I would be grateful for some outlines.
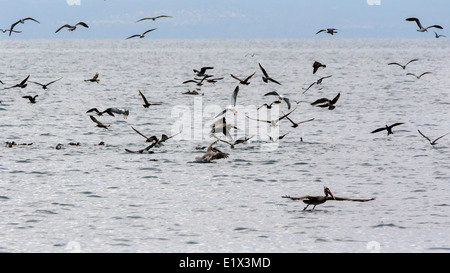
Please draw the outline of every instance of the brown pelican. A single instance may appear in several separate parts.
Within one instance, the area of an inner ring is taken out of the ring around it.
[[[29,99],[30,103],[34,103],[32,104],[36,103],[36,97],[38,97],[38,95],[31,96],[27,95],[28,96],[22,96],[22,98],[24,98]]]
[[[418,79],[419,79],[423,76],[427,74],[432,74],[432,72],[426,72],[422,73],[422,74],[418,76],[412,73],[408,73],[405,75],[410,75],[416,77]]]
[[[328,29],[323,29],[318,31],[316,34],[316,35],[322,32],[325,32],[329,34],[334,35],[334,33],[337,33],[337,29],[333,28],[326,28]]]
[[[161,16],[151,17],[143,18],[135,22],[137,23],[144,20],[150,20],[154,21],[159,18],[163,18],[167,17],[168,18],[172,18],[172,16],[163,15],[159,15]]]
[[[12,33],[15,26],[20,23],[23,24],[24,24],[26,20],[30,20],[34,21],[38,23],[40,23],[40,22],[30,17],[22,19],[21,19],[11,25],[9,32],[9,36],[11,36],[11,32]]]
[[[157,29],[158,28],[154,28],[149,30],[148,30],[141,34],[139,34],[133,35],[125,39],[130,39],[135,37],[144,38],[146,34]]]
[[[295,109],[288,113],[283,115],[284,116],[281,116],[277,119],[269,121],[270,120],[263,120],[251,118],[249,116],[245,116],[249,119],[255,120],[258,121],[265,122],[271,124],[271,126],[275,127],[276,126],[277,126],[279,121],[285,118],[290,115],[290,114],[296,110],[296,107]]]
[[[326,68],[326,65],[323,64],[319,62],[316,61],[314,62],[312,68],[313,66],[313,74],[315,74],[320,67]]]
[[[208,75],[204,73],[206,72],[206,70],[214,69],[214,67],[203,67],[199,70],[195,69],[193,69],[194,73],[196,73],[198,77],[202,77]]]
[[[140,90],[138,90],[140,95],[142,98],[144,102],[143,107],[145,108],[149,108],[149,106],[156,105],[162,105],[160,104],[156,104],[158,103],[153,104],[149,103],[146,98],[142,93]]]
[[[338,100],[340,96],[340,93],[338,93],[336,97],[331,100],[330,100],[327,98],[322,98],[317,100],[312,103],[311,104],[311,105],[319,107],[328,107],[329,110],[331,110],[335,109],[335,107],[334,105]],[[321,105],[316,105],[319,104]]]
[[[323,77],[312,83],[309,87],[305,89],[303,87],[304,91],[303,94],[309,90],[314,84],[318,84],[318,85],[322,84],[323,79],[329,78],[333,76],[331,75]]]
[[[244,80],[242,80],[238,78],[232,74],[231,73],[231,77],[232,77],[240,82],[240,84],[247,85],[251,84],[250,83],[249,81],[253,76],[256,72],[253,73],[253,74],[249,76]]]
[[[370,133],[372,133],[381,132],[379,131],[387,130],[387,135],[393,134],[392,129],[394,127],[405,123],[395,123],[389,126],[387,125],[384,126],[386,127],[383,127],[376,129],[375,130]]]
[[[237,111],[235,108],[237,99],[237,97],[239,90],[239,86],[240,85],[236,86],[232,94],[231,99],[231,104],[227,106],[227,108],[214,117],[216,118],[220,116],[225,114],[228,110],[229,111],[233,112],[233,115],[236,115]]]
[[[99,75],[99,73],[96,73],[93,77],[93,78],[85,80],[83,81],[88,82],[95,82],[99,83],[100,80],[98,79]]]
[[[273,92],[269,92],[264,95],[265,96],[273,95],[278,97],[278,102],[280,102],[285,101],[288,107],[288,111],[289,109],[290,111],[291,105],[289,98],[284,97],[284,96],[279,94],[275,91],[271,91]]]
[[[327,200],[344,201],[348,201],[365,202],[373,200],[375,200],[375,198],[365,199],[357,199],[349,198],[335,197],[327,186],[324,187],[325,196],[312,196],[306,195],[308,196],[294,197],[293,197],[286,195],[281,197],[284,198],[288,198],[292,200],[302,200],[307,206],[302,210],[306,210],[309,205],[314,205],[313,209],[311,210],[314,210],[315,206],[321,204],[325,203]]]
[[[277,84],[281,85],[282,84],[268,76],[267,72],[266,71],[261,65],[259,62],[259,66],[264,76],[262,78],[265,83],[268,83],[266,82],[271,81]]]
[[[97,127],[108,129],[108,127],[111,125],[105,125],[97,120],[94,116],[90,115],[91,120],[97,124]]]
[[[406,69],[406,66],[411,63],[419,60],[417,59],[413,59],[411,60],[404,65],[394,62],[389,63],[388,65],[397,65],[403,68],[404,69]]]
[[[437,144],[437,140],[438,140],[449,134],[450,134],[450,133],[445,134],[439,137],[432,141],[429,137],[425,136],[419,129],[418,131],[420,134],[421,135],[429,141],[431,145],[435,145]]]
[[[74,31],[76,29],[77,25],[80,25],[86,28],[90,28],[89,27],[86,23],[82,22],[78,22],[78,23],[72,26],[73,25],[66,24],[62,26],[57,30],[54,32],[56,33],[60,31],[60,30],[64,28],[68,28],[69,31]]]
[[[420,32],[427,32],[429,28],[435,28],[442,29],[444,28],[438,25],[432,25],[425,28],[424,28],[420,22],[420,20],[416,18],[407,18],[406,21],[415,21],[417,24],[419,28],[417,31]]]
[[[314,120],[314,118],[308,120],[297,122],[295,122],[287,116],[286,118],[292,123],[292,126],[291,127],[295,128],[299,126],[297,125],[304,123],[309,122]],[[282,114],[284,114],[283,111]]]
[[[219,140],[217,140],[211,144],[208,148],[204,155],[201,157],[197,157],[196,156],[195,161],[205,163],[210,163],[211,161],[220,159],[224,158],[228,158],[229,154],[227,153],[225,153],[219,150],[214,146]]]
[[[39,82],[29,81],[36,84],[42,86],[43,89],[48,89],[48,87],[49,85],[62,79],[63,78],[60,78],[58,79],[45,84],[37,83]]]
[[[5,89],[16,88],[16,87],[25,88],[27,86],[27,82],[30,76],[29,74],[23,81],[18,84],[15,85],[10,87],[5,88]]]
[[[435,35],[435,38],[446,37],[445,35],[440,35],[435,32],[434,31]]]

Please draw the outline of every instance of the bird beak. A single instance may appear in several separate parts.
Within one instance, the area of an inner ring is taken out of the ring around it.
[[[328,187],[327,186],[326,191],[329,195],[330,194],[333,199],[336,200],[334,196],[331,191],[330,191]]]

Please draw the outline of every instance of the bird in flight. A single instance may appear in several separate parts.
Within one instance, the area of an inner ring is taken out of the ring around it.
[[[144,38],[146,34],[157,29],[158,28],[154,28],[149,30],[148,30],[141,34],[139,34],[133,35],[125,39],[130,39],[135,37]]]
[[[257,121],[265,122],[271,124],[272,127],[276,127],[277,126],[279,121],[287,117],[293,112],[297,109],[295,107],[295,109],[288,113],[283,115],[278,118],[274,120],[263,120],[251,118],[249,116],[245,116],[249,119]]]
[[[220,115],[224,115],[225,113],[229,111],[233,112],[233,115],[236,115],[237,111],[235,107],[236,107],[237,96],[239,92],[239,85],[237,85],[232,94],[231,99],[231,104],[224,110],[217,115],[216,116],[215,118],[219,117]]]
[[[22,96],[22,98],[30,99],[29,100],[29,102],[33,104],[36,103],[36,97],[38,97],[38,95],[31,96],[27,95],[28,96]]]
[[[266,71],[259,62],[259,66],[264,76],[262,78],[265,83],[268,83],[266,82],[271,81],[277,84],[281,85],[282,84],[268,76],[267,72]]]
[[[149,103],[143,93],[139,90],[138,90],[140,95],[142,98],[144,102],[143,107],[145,108],[149,108],[149,106],[156,105],[162,105],[160,104],[154,103],[156,104]]]
[[[387,65],[397,65],[403,68],[404,69],[406,69],[406,66],[411,63],[419,60],[417,59],[413,59],[409,61],[404,65],[400,64],[396,62],[392,62]]]
[[[94,116],[90,115],[91,120],[97,124],[97,127],[108,129],[108,127],[111,125],[105,125],[96,119]]]
[[[11,31],[10,29],[0,29],[1,32],[5,33]],[[12,30],[12,32],[16,33],[20,33],[23,31],[18,31]]]
[[[422,25],[419,19],[415,18],[407,18],[406,21],[415,21],[417,24],[419,28],[417,31],[420,32],[427,32],[429,28],[434,28],[443,29],[443,27],[438,25],[432,25],[425,28]]]
[[[148,17],[140,19],[137,21],[136,22],[136,23],[146,20],[150,20],[154,21],[159,18],[172,18],[172,16],[162,15],[154,17]]]
[[[268,96],[271,95],[276,96],[278,97],[278,101],[274,102],[277,103],[282,103],[280,102],[285,101],[288,107],[288,111],[289,109],[290,111],[291,105],[289,98],[285,97],[282,95],[281,95],[275,91],[271,91],[273,92],[269,92],[264,95],[264,96]]]
[[[231,76],[232,77],[240,82],[240,84],[247,85],[251,84],[250,83],[249,80],[253,77],[256,72],[255,72],[249,76],[244,80],[242,80],[232,74],[230,74]]]
[[[63,78],[60,78],[58,79],[45,84],[37,83],[39,82],[29,81],[36,84],[42,86],[43,89],[48,89],[48,87],[49,85],[62,79]]]
[[[24,21],[30,20],[34,21],[40,24],[41,23],[33,18],[29,17],[28,18],[24,18],[19,20],[11,25],[9,32],[9,36],[11,36],[11,32],[12,33],[15,26],[20,23],[23,24],[26,22]]]
[[[421,135],[429,141],[431,145],[436,145],[438,140],[449,134],[450,134],[450,133],[445,134],[433,140],[432,140],[428,137],[423,134],[419,129],[418,131],[420,134]]]
[[[339,93],[331,100],[327,98],[322,98],[317,100],[312,103],[311,104],[311,105],[319,107],[328,107],[329,110],[331,110],[335,109],[335,107],[334,105],[338,100],[340,96],[340,93]],[[318,105],[319,104],[321,105]]]
[[[80,25],[86,28],[90,28],[89,27],[86,23],[82,22],[78,22],[78,23],[72,26],[73,25],[66,24],[62,26],[57,30],[54,32],[56,33],[60,31],[60,30],[64,28],[68,28],[69,31],[74,31],[77,27],[77,25]]]
[[[440,35],[435,32],[434,31],[435,35],[435,38],[446,37],[445,35]]]
[[[315,74],[320,67],[326,68],[326,65],[322,64],[319,62],[315,61],[313,64],[313,74]]]
[[[384,126],[386,127],[383,127],[376,129],[370,133],[375,133],[385,130],[387,130],[387,135],[393,134],[392,129],[394,127],[405,123],[395,123],[389,126],[387,125]]]
[[[325,32],[329,34],[334,35],[334,33],[337,33],[337,29],[333,28],[329,28],[325,29],[322,29],[317,32],[316,35],[322,32]]]
[[[332,75],[328,75],[330,76],[326,76],[319,79],[311,84],[310,85],[309,87],[305,89],[303,88],[304,89],[303,94],[309,90],[314,84],[318,84],[318,85],[322,84],[322,82],[324,79],[332,77]]]
[[[292,123],[292,126],[291,127],[295,128],[299,126],[299,124],[300,124],[312,121],[315,119],[313,118],[311,119],[298,122],[295,122],[287,116],[286,118]],[[283,111],[282,114],[284,115]]]
[[[18,84],[15,85],[10,87],[5,88],[5,89],[16,88],[16,87],[25,88],[27,86],[27,82],[30,76],[29,74],[23,81]]]
[[[83,81],[88,82],[95,82],[99,83],[100,80],[98,79],[99,75],[99,73],[96,73],[93,77],[93,78],[85,80]]]
[[[419,79],[423,76],[427,74],[432,74],[432,72],[426,72],[422,73],[422,74],[418,76],[412,73],[408,73],[405,75],[410,75],[416,77],[418,79]]]
[[[204,73],[207,72],[205,71],[212,69],[214,69],[214,67],[203,67],[199,70],[195,69],[193,69],[194,73],[196,73],[198,77],[203,77],[208,75]]]

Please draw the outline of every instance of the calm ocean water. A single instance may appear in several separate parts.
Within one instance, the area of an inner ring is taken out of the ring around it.
[[[309,40],[65,40],[2,40],[0,47],[1,60],[0,79],[8,87],[18,83],[30,74],[29,80],[44,83],[61,78],[46,90],[30,82],[26,87],[0,90],[0,132],[2,144],[0,155],[0,252],[379,252],[448,252],[450,248],[450,147],[450,134],[433,147],[418,133],[417,129],[433,139],[450,131],[450,42],[443,38],[418,40],[327,39]],[[238,124],[237,137],[254,135],[250,142],[231,148],[223,142],[216,145],[230,157],[207,164],[195,163],[194,158],[205,153],[194,148],[199,145],[207,146],[214,141],[207,133],[215,115],[229,105],[232,92],[238,83],[230,74],[243,78],[255,73],[249,86],[240,85],[237,116],[229,115],[229,122]],[[270,111],[254,109],[275,99],[263,95],[272,90],[289,97],[296,109],[290,116],[294,121],[315,119],[294,129],[284,118],[278,127],[264,127],[262,122],[251,122],[244,116],[276,117],[288,111],[285,103],[279,104]],[[313,210],[303,211],[304,203],[281,198],[282,195],[323,195],[323,186],[328,186],[336,197],[377,198],[367,203],[329,201]],[[215,67],[207,72],[224,79],[214,83],[204,83],[198,96],[181,94],[197,86],[181,83],[194,77],[193,70],[205,66]],[[124,149],[139,150],[149,145],[131,127],[149,136],[182,132],[151,154],[128,154]],[[111,126],[106,130],[95,126],[85,111],[96,106],[101,111],[112,106],[130,109],[129,117],[96,116],[100,121]],[[308,104],[321,97],[334,98],[339,92],[340,97],[333,111]],[[281,85],[262,82],[259,62]],[[371,134],[371,130],[402,121],[390,136],[383,132]],[[138,90],[142,91],[150,102],[163,104],[144,109]],[[391,62],[405,63],[414,58],[420,59],[405,68],[386,65]],[[279,143],[269,145],[268,135],[286,135]],[[315,60],[328,65],[313,75],[312,64]],[[304,89],[319,78],[333,75],[303,94]],[[37,94],[37,103],[32,104],[21,96]],[[419,80],[405,73],[419,73],[431,71]],[[32,143],[7,148],[5,142]],[[97,71],[100,83],[87,82]]]

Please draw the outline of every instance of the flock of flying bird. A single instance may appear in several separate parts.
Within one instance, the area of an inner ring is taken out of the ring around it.
[[[203,156],[194,158],[199,162],[208,162],[229,157],[229,153],[221,152],[215,145],[219,142],[227,143],[233,150],[237,144],[245,143],[254,137],[242,137],[234,141],[229,130],[238,128],[232,124],[228,123],[225,116],[228,112],[237,113],[235,108],[240,87],[249,85],[251,80],[256,73],[256,71],[249,75],[237,76],[230,73],[230,77],[238,82],[231,96],[231,104],[216,116],[217,120],[211,124],[210,136],[216,140],[208,146],[196,147],[197,150],[207,149]],[[314,119],[295,122],[288,116],[297,109],[290,110],[293,102],[299,105],[300,101],[293,101],[275,91],[265,93],[264,97],[274,97],[275,99],[258,107],[258,110],[263,107],[270,109],[273,104],[285,103],[289,112],[274,120],[263,120],[246,116],[246,118],[266,123],[276,127],[281,120],[286,119],[291,123],[291,127],[296,128],[303,123],[313,121]],[[197,89],[192,91],[188,90],[184,95],[198,95],[202,85],[206,83],[216,83],[225,77],[215,77],[208,73],[215,68],[211,66],[206,66],[199,69],[193,69],[194,79],[184,81],[183,84],[195,83]],[[310,205],[316,206],[329,200],[366,202],[375,199],[358,199],[337,197],[333,195],[328,187],[324,187],[325,196],[308,196],[293,197],[286,195],[281,197],[293,200],[301,200],[307,204],[304,210]],[[152,148],[161,146],[166,141],[177,135],[168,136],[164,134],[159,138],[154,135],[149,137],[139,131],[135,128],[131,127],[135,132],[144,138],[149,145],[142,149],[136,151],[125,149],[128,153],[153,153]],[[127,109],[116,108],[112,107],[101,111],[97,108],[92,108],[86,111],[97,127],[108,129],[111,125],[106,125],[98,120],[93,114],[100,116],[104,114],[112,116],[116,114],[122,115],[126,119],[129,114]],[[341,94],[339,93],[332,98],[319,98],[309,104],[313,106],[334,110]],[[45,83],[29,81],[30,75],[17,84],[3,89],[26,88],[29,82],[38,85],[47,90],[48,86],[62,79],[61,78]],[[22,33],[16,29],[18,24],[23,24],[27,21],[41,22],[29,17],[14,22],[9,29],[1,29],[3,33],[8,32],[10,37],[12,33]],[[262,76],[262,81],[266,84],[270,83],[278,85],[282,85],[279,81],[270,76],[266,69],[258,63]],[[432,25],[424,28],[417,18],[407,18],[406,21],[413,21],[417,23],[419,32],[426,32],[431,28],[444,29],[438,25]],[[387,130],[387,136],[393,134],[393,127],[404,124],[400,122],[373,130],[371,134]],[[54,32],[57,33],[64,28],[73,31],[79,26],[90,28],[85,22],[79,22],[74,25],[65,24]],[[333,76],[329,75],[312,82],[307,88],[303,88],[303,93],[307,92],[313,85],[321,85],[323,80]],[[154,105],[162,105],[157,103],[149,103],[142,91],[138,90],[144,103],[142,107],[147,108]],[[426,136],[418,129],[419,134],[429,141],[430,145],[436,145],[437,141],[450,133],[445,134],[433,140]],[[325,64],[315,61],[312,66],[313,75],[320,69],[326,68]],[[403,65],[399,63],[393,62],[387,65],[396,65],[404,69],[411,63],[419,60],[413,59]],[[324,32],[333,35],[337,33],[337,29],[333,28],[319,30],[316,34]],[[146,34],[157,29],[153,28],[141,34],[133,35],[125,39],[130,39],[135,37],[144,38]],[[163,15],[139,19],[136,23],[146,20],[153,20],[170,16]],[[97,72],[92,78],[84,80],[86,82],[99,83],[99,76]],[[22,97],[34,104],[38,95],[28,95]],[[5,144],[10,148],[15,145],[32,145],[30,144],[17,144],[12,141]],[[425,72],[418,76],[411,73],[406,73],[419,79],[430,72]],[[288,134],[284,134],[275,139],[270,137],[271,141],[279,141]],[[55,148],[60,150],[63,145],[59,143]],[[216,134],[223,134],[226,139],[221,138]],[[79,145],[79,143],[69,143],[69,145]],[[436,33],[436,38],[443,37]],[[97,145],[104,145],[103,141]]]

